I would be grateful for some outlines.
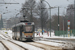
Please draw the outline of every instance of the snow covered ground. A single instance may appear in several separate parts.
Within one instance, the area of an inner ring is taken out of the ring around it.
[[[74,36],[68,37],[59,36],[55,36],[55,33],[53,32],[51,32],[51,37],[50,37],[50,33],[46,34],[48,33],[43,33],[43,36],[42,33],[37,33],[39,34],[35,33],[35,37],[40,37],[47,38],[60,38],[71,39],[75,39],[75,37]],[[6,33],[4,32],[8,32],[7,33],[12,39],[12,31],[10,30],[1,30],[1,33],[2,31],[5,35]]]
[[[0,50],[6,50],[4,46],[0,43]]]
[[[11,30],[0,30],[1,34],[0,35],[3,38],[7,40],[9,40],[10,39],[12,42],[15,42],[15,43],[25,47],[25,48],[29,48],[29,50],[33,49],[32,50],[44,50],[34,46],[24,43],[23,42],[15,41],[12,39],[12,31]],[[50,33],[47,34],[47,33],[45,33],[42,35],[42,33],[39,33],[38,36],[37,33],[35,33],[35,37],[43,37],[43,38],[67,38],[67,39],[75,39],[75,37],[58,37],[54,35],[54,32],[51,32],[52,34],[51,37],[50,37]],[[52,45],[52,46],[60,46],[60,47],[63,46],[64,47],[64,45],[60,43],[50,42],[48,41],[46,42],[46,41],[35,41],[35,42],[39,42],[39,43],[47,44],[47,45]],[[65,44],[66,47],[68,45],[68,47],[67,48],[73,48],[72,45],[69,44],[69,43]],[[0,44],[0,50],[2,50],[4,47],[2,46],[2,44]],[[6,36],[5,38],[4,36]],[[58,42],[57,40],[56,42]],[[2,34],[4,34],[2,35]],[[5,35],[3,36],[3,35]],[[6,37],[7,37],[7,38]],[[69,44],[69,45],[68,45]],[[15,47],[14,47],[15,48]],[[5,49],[4,50],[5,50]]]
[[[10,30],[1,30],[1,32],[11,37],[12,39],[12,31]]]
[[[35,37],[40,37],[47,38],[60,38],[65,39],[63,38],[68,39],[75,39],[75,37],[74,36],[68,37],[59,36],[55,36],[55,33],[53,32],[51,32],[51,37],[50,37],[50,33],[46,34],[48,33],[43,33],[43,36],[42,33],[39,33],[38,36],[36,32],[35,35]]]

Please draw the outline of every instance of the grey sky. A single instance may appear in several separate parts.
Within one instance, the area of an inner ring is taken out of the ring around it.
[[[4,4],[0,4],[0,15],[1,13],[3,18],[5,18],[10,17],[8,18],[13,17],[15,17],[17,13],[21,10],[22,4],[26,1],[24,0],[0,0],[0,3],[5,2],[15,2],[16,3],[17,2],[21,4],[6,4],[8,5]],[[64,0],[46,0],[52,7],[56,6],[57,8],[57,6],[61,7],[60,10],[60,16],[66,9],[63,8],[66,7],[70,4],[72,4],[74,0],[68,0],[70,1]],[[57,10],[59,9],[55,8],[57,9],[52,9],[52,14],[57,14]],[[7,14],[2,14],[4,13],[5,13]],[[35,0],[38,1],[40,0]],[[46,4],[48,7],[47,3]],[[7,7],[7,8],[6,9],[6,7]]]
[[[51,6],[63,6],[64,7],[68,5],[69,4],[73,3],[73,0],[45,0],[49,2]]]

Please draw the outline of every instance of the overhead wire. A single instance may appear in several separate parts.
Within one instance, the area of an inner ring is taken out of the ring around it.
[[[14,1],[17,3],[19,3],[17,1],[13,0]]]

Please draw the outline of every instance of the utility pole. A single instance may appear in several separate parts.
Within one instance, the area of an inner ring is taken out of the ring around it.
[[[60,27],[59,22],[59,6],[58,9],[58,35],[59,33],[59,25]]]
[[[41,10],[40,8],[41,12],[41,23],[42,33],[43,35],[43,13],[42,6],[43,0],[41,0]]]
[[[32,16],[32,6],[30,10],[31,10],[31,14],[30,21],[31,23],[33,19]]]
[[[50,10],[50,38],[51,36],[51,6],[49,6]]]
[[[60,27],[59,22],[59,6],[58,9],[58,32],[59,30],[59,25]]]
[[[63,18],[63,36],[64,34],[64,16]]]
[[[75,0],[74,1],[74,30],[75,28]]]
[[[24,20],[25,22],[25,18],[24,9],[26,8],[23,8],[23,14]]]

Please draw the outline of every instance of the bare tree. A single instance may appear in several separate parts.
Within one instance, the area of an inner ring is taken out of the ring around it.
[[[37,6],[37,14],[40,18],[40,23],[41,21],[42,20],[43,22],[42,23],[45,30],[47,27],[48,15],[48,10],[44,8],[46,8],[46,4],[44,3],[42,3],[42,8],[41,7],[41,3],[39,2]],[[40,9],[41,11],[42,9],[42,14],[41,13]],[[42,15],[42,19],[41,18],[41,14]]]
[[[58,15],[53,15],[51,19],[51,29],[54,30],[58,30]],[[61,16],[59,16],[59,22],[60,26],[59,29],[62,30],[63,30],[63,17]],[[50,26],[50,18],[48,21],[48,29]]]
[[[29,21],[32,20],[33,20],[34,14],[33,10],[35,9],[36,5],[36,4],[35,0],[27,0],[22,6],[23,9],[21,10],[23,15],[25,15],[25,16]]]
[[[24,8],[24,9],[22,9],[22,15],[24,13],[27,18],[30,21],[30,20],[33,20],[34,22],[36,22],[36,25],[38,27],[39,26],[40,27],[41,24],[41,18],[40,17],[41,17],[41,13],[40,13],[41,11],[40,10],[41,9],[41,6],[40,5],[42,3],[38,2],[38,3],[35,2],[35,0],[28,0],[23,4],[22,8]],[[43,10],[43,14],[42,14],[43,16],[42,16],[42,20],[43,20],[43,27],[46,28],[46,25],[47,25],[48,13],[47,9],[42,9]],[[43,8],[46,8],[46,5],[44,3],[42,5]],[[35,20],[36,19],[36,20]],[[36,21],[37,21],[37,22]]]

